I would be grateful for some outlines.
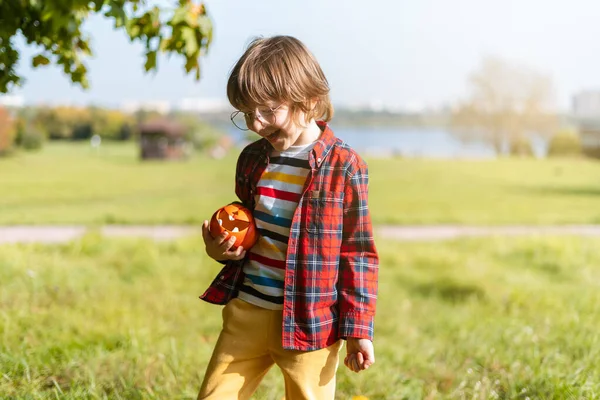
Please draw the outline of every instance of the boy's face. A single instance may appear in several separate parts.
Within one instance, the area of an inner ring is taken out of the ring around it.
[[[307,132],[310,125],[304,126],[300,125],[297,121],[305,121],[305,114],[301,111],[298,113],[297,118],[293,118],[291,113],[287,104],[284,103],[280,104],[270,104],[259,107],[251,113],[246,113],[246,123],[249,129],[262,137],[266,138],[275,150],[282,151],[287,150],[290,146],[308,144],[314,141]]]

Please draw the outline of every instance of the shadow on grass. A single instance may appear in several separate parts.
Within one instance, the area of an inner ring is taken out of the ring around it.
[[[540,277],[544,277],[553,281],[568,281],[573,279],[573,272],[569,269],[560,253],[551,248],[520,248],[505,254],[496,255],[496,259],[501,263],[509,268],[515,269],[519,271],[532,271],[540,274]]]
[[[410,278],[404,276],[399,279],[398,283],[406,288],[411,292],[421,297],[436,298],[448,303],[455,304],[463,303],[474,299],[481,302],[486,300],[486,294],[483,288],[475,284],[458,282],[451,279],[440,279],[430,282],[416,282]]]
[[[481,287],[471,284],[467,284],[450,281],[439,281],[416,285],[413,289],[416,294],[429,297],[434,296],[450,303],[461,303],[474,298],[479,301],[485,300],[485,292]]]
[[[576,196],[582,196],[586,197],[593,196],[600,196],[600,186],[594,186],[572,187],[566,186],[537,186],[533,187],[525,186],[517,186],[513,188],[516,192],[538,195],[541,196],[553,195]]]

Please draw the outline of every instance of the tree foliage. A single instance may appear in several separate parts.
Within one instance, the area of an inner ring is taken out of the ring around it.
[[[92,15],[99,14],[113,21],[115,29],[124,29],[131,41],[139,41],[146,47],[144,68],[146,71],[157,70],[157,53],[162,52],[182,55],[185,61],[184,68],[187,73],[194,72],[196,79],[200,79],[200,67],[199,58],[207,52],[212,39],[212,23],[203,4],[197,4],[189,0],[178,0],[171,9],[151,5],[147,0],[0,0],[0,93],[9,92],[15,85],[19,85],[23,79],[16,71],[16,66],[20,56],[19,50],[15,46],[15,37],[22,36],[27,44],[39,50],[31,59],[32,66],[37,67],[54,63],[61,66],[65,74],[75,83],[84,88],[89,86],[85,61],[93,52],[90,46],[90,37],[82,28],[83,23]]]
[[[469,78],[469,97],[454,110],[452,121],[453,132],[466,141],[478,141],[490,144],[499,155],[505,152],[523,154],[523,149],[527,147],[533,134],[549,136],[555,131],[557,122],[555,111],[552,79],[534,70],[513,65],[501,59],[495,58],[485,58],[478,69]]]
[[[136,123],[133,117],[120,111],[91,107],[80,108],[76,107],[62,107],[48,108],[42,107],[34,110],[28,118],[28,123],[40,131],[43,132],[44,136],[52,140],[76,140],[89,139],[92,135],[96,134],[105,139],[114,140],[126,140],[130,138],[132,132],[126,133],[126,131],[131,131]]]
[[[13,144],[15,138],[16,132],[16,128],[14,118],[10,114],[6,108],[0,107],[0,155],[4,154],[10,150]]]

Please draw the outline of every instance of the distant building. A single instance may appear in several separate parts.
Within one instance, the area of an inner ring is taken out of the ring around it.
[[[589,90],[580,92],[573,96],[572,103],[572,112],[577,125],[581,141],[582,151],[589,156],[600,158],[600,90],[595,91]]]
[[[581,145],[583,153],[591,157],[600,158],[600,123],[597,122],[593,123],[588,122],[586,123],[581,123],[578,130],[580,135]]]
[[[187,157],[188,145],[185,136],[185,127],[177,122],[166,119],[158,119],[140,124],[138,128],[140,137],[140,155],[142,160],[155,159],[168,159],[172,160],[183,159]]]
[[[171,104],[167,101],[126,101],[122,103],[121,108],[124,112],[130,113],[134,113],[138,111],[153,111],[158,113],[162,115],[168,114],[171,110]]]
[[[21,96],[15,96],[4,95],[0,96],[0,106],[4,106],[8,108],[14,107],[15,108],[20,108],[24,106],[25,105],[25,101],[23,97]]]
[[[572,109],[575,118],[579,120],[600,120],[600,90],[596,91],[589,90],[587,91],[583,91],[574,95],[572,101]]]

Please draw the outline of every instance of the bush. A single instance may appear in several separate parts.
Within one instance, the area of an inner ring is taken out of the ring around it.
[[[71,138],[73,140],[89,140],[93,135],[93,129],[91,124],[89,123],[80,123],[74,127],[72,131]]]
[[[117,138],[117,140],[126,141],[130,140],[132,138],[134,131],[133,126],[127,123],[125,123],[120,126]]]
[[[22,147],[23,149],[28,150],[38,150],[42,148],[45,138],[43,133],[39,129],[33,128],[29,128],[21,133],[19,137],[19,141],[18,145]]]
[[[509,154],[513,156],[522,156],[529,157],[534,155],[531,143],[528,138],[521,137],[517,137],[510,142],[509,149]]]
[[[577,156],[581,154],[582,149],[579,135],[575,131],[569,130],[562,130],[555,134],[551,139],[549,143],[548,152],[548,157]]]
[[[45,140],[45,136],[42,130],[37,126],[33,124],[29,123],[23,118],[18,118],[16,124],[16,128],[15,145],[22,148],[26,150],[37,150],[41,148]]]
[[[100,135],[102,139],[115,140],[129,140],[132,135],[132,127],[134,123],[134,119],[130,116],[122,112],[117,110],[103,109],[95,107],[91,107],[89,121],[92,126],[92,134],[96,134]]]
[[[193,124],[187,125],[188,137],[196,151],[205,151],[217,145],[225,133],[214,127],[208,124],[198,120]]]

